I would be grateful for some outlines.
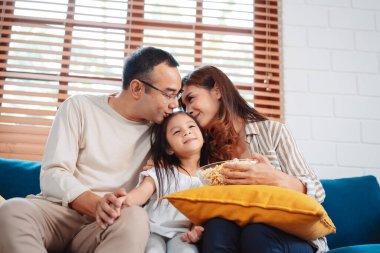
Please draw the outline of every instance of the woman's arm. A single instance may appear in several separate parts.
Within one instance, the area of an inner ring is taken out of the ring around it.
[[[234,164],[223,166],[236,170],[231,172],[226,171],[222,173],[226,178],[225,183],[230,184],[244,184],[271,185],[283,187],[295,190],[306,194],[320,202],[322,202],[325,196],[325,193],[321,183],[316,175],[303,158],[296,144],[294,139],[284,124],[270,121],[262,124],[268,124],[260,130],[267,133],[262,135],[260,140],[268,144],[268,147],[273,148],[273,154],[271,158],[276,165],[276,169],[265,155],[255,154],[251,157],[257,159],[259,163],[246,165]]]
[[[325,192],[322,185],[320,181],[313,170],[308,164],[301,154],[301,153],[293,137],[288,129],[285,125],[281,124],[281,133],[279,138],[279,142],[276,149],[276,153],[278,157],[280,163],[281,171],[292,177],[296,179],[304,185],[305,189],[305,193],[311,197],[315,198],[319,202],[323,202],[325,196]]]

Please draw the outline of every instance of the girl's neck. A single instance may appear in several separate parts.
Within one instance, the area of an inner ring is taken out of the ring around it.
[[[179,168],[178,168],[180,172],[184,172],[186,174],[190,174],[190,176],[196,176],[196,172],[199,167],[200,156],[198,154],[197,156],[193,156],[188,158],[181,158],[180,161],[181,163]]]

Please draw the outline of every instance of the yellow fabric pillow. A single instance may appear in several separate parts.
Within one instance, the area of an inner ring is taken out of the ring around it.
[[[296,236],[305,240],[312,240],[336,232],[336,228],[321,204],[312,198],[304,194],[291,190],[279,187],[272,186],[252,185],[224,185],[220,186],[206,186],[182,191],[163,197],[167,199],[194,224],[201,225],[206,221],[212,218],[219,217],[227,219],[235,222],[241,226],[251,222],[256,223],[264,223]]]

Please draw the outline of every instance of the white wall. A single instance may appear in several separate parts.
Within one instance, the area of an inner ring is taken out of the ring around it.
[[[380,0],[283,0],[283,36],[282,40],[283,46],[284,73],[285,121],[292,131],[303,154],[321,178],[335,178],[357,176],[371,174],[376,176],[380,182]]]

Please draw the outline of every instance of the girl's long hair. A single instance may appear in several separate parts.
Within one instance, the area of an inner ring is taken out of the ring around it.
[[[191,85],[210,90],[218,83],[221,95],[220,108],[216,118],[205,127],[209,138],[209,161],[214,162],[233,159],[239,156],[237,149],[240,137],[238,132],[234,129],[233,120],[237,117],[243,119],[244,123],[251,122],[265,121],[267,118],[256,110],[248,105],[246,101],[241,96],[231,81],[226,74],[214,66],[207,65],[196,69],[191,72],[182,79],[182,88]],[[180,103],[184,110],[186,109],[184,104],[181,99]]]
[[[167,128],[168,124],[172,119],[180,114],[184,114],[195,121],[197,125],[200,129],[204,139],[204,143],[202,148],[199,162],[201,167],[208,164],[207,156],[208,148],[207,139],[204,131],[194,117],[187,113],[182,111],[172,113],[170,116],[165,118],[161,124],[156,124],[152,125],[151,130],[151,149],[152,159],[154,163],[156,173],[158,181],[158,187],[157,191],[160,197],[164,195],[163,183],[165,179],[163,175],[166,175],[167,182],[170,182],[170,180],[174,180],[175,184],[178,185],[178,179],[176,176],[176,172],[175,167],[179,168],[182,162],[177,158],[175,154],[170,155],[167,152],[170,147],[166,137]],[[165,170],[165,173],[162,171]]]

